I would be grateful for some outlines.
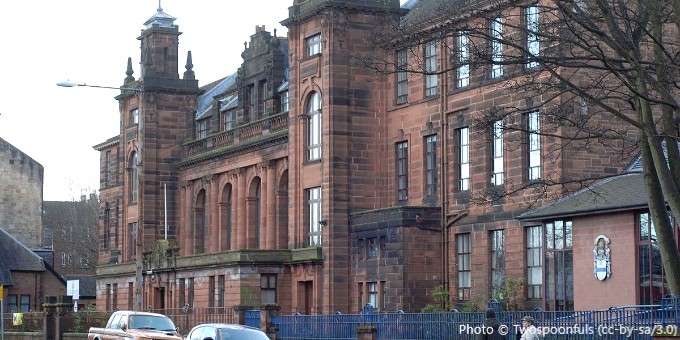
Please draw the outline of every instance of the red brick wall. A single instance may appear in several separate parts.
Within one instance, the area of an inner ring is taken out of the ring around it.
[[[619,213],[578,218],[573,220],[574,288],[575,310],[591,310],[608,308],[614,306],[632,305],[637,304],[639,275],[637,264],[636,230],[635,215],[632,211]],[[611,277],[600,282],[593,274],[593,259],[594,239],[600,235],[605,235],[610,239],[611,259]]]

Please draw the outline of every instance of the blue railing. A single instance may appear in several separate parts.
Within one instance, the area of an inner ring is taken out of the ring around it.
[[[245,325],[248,326],[256,328],[261,328],[261,325],[260,310],[246,310],[245,313]]]
[[[375,330],[377,339],[404,340],[441,339],[475,339],[483,324],[485,317],[485,313],[460,313],[456,311],[436,313],[406,313],[402,312],[374,313],[371,308],[366,308],[359,314],[305,315],[278,316],[272,320],[279,330],[279,339],[331,339],[336,340],[357,339],[358,330],[368,327]],[[651,339],[651,332],[655,330],[677,332],[680,324],[680,297],[666,297],[661,305],[645,306],[630,306],[591,311],[546,311],[539,309],[533,311],[513,312],[503,312],[492,300],[488,307],[496,309],[498,318],[505,327],[509,339],[513,339],[518,331],[523,317],[528,315],[534,318],[539,329],[544,330],[544,339],[646,339]]]

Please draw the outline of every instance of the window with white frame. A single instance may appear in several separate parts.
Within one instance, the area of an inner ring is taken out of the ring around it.
[[[130,110],[129,120],[129,124],[131,125],[138,124],[139,122],[139,109],[137,108],[133,108],[135,109]]]
[[[458,280],[457,284],[458,288],[458,300],[463,301],[468,301],[471,297],[471,241],[469,233],[456,235],[457,270],[457,274]]]
[[[404,201],[408,200],[408,141],[403,141],[396,144],[396,163],[397,197],[398,201]]]
[[[288,91],[285,91],[280,94],[281,113],[282,112],[288,112],[289,110],[289,95]]]
[[[500,185],[504,183],[504,156],[503,133],[504,126],[502,120],[498,120],[493,123],[492,140],[492,173],[491,183],[494,185]]]
[[[540,131],[541,133],[539,111],[535,111],[528,114],[528,180],[538,180],[541,176],[541,152]]]
[[[104,180],[105,184],[107,187],[111,185],[112,175],[112,154],[111,150],[107,150],[105,153],[105,176]]]
[[[438,76],[437,47],[437,42],[433,40],[425,43],[425,61],[424,59],[425,67],[425,96],[436,96],[438,93]]]
[[[505,243],[504,230],[494,230],[490,232],[490,251],[491,273],[492,289],[495,295],[501,292],[504,285],[505,273]]]
[[[197,122],[197,136],[195,136],[199,139],[204,138],[207,136],[208,126],[208,119],[204,119]]]
[[[524,9],[525,15],[525,21],[527,33],[527,37],[526,45],[527,53],[529,57],[526,66],[528,68],[538,67],[538,62],[532,57],[536,57],[540,54],[539,31],[539,10],[538,6],[531,6]]]
[[[574,310],[573,261],[572,236],[572,222],[567,220],[557,220],[550,223],[545,223],[545,235],[546,239],[545,260],[546,304],[549,310]]]
[[[139,172],[138,174],[139,159],[137,153],[134,153],[131,158],[130,164],[131,163],[128,187],[129,187],[129,198],[131,203],[136,203],[138,198],[138,178]]]
[[[458,167],[459,189],[461,191],[469,190],[470,186],[470,151],[469,128],[465,127],[458,130]]]
[[[503,46],[502,42],[503,34],[503,27],[502,18],[501,17],[491,20],[490,24],[492,64],[491,74],[491,78],[498,78],[503,76]]]
[[[233,128],[234,116],[234,111],[232,110],[227,110],[229,111],[222,112],[222,130],[225,131],[230,130]]]
[[[458,32],[456,39],[456,45],[458,66],[455,73],[456,77],[456,88],[461,88],[469,86],[470,75],[469,54],[469,32],[465,31]]]
[[[313,92],[310,96],[307,106],[308,122],[308,131],[307,135],[308,145],[308,160],[317,160],[321,158],[322,146],[322,127],[321,104],[321,98],[318,92]]]
[[[308,216],[309,238],[309,246],[322,246],[322,228],[321,223],[322,215],[321,206],[322,202],[321,193],[321,187],[307,189],[308,203]]]
[[[377,282],[368,282],[367,285],[368,295],[368,299],[367,303],[369,304],[375,309],[379,308],[378,303],[378,287]]]
[[[320,33],[314,35],[307,38],[306,39],[307,52],[307,56],[311,56],[322,53],[321,52],[321,34]]]
[[[542,226],[532,226],[526,228],[526,238],[527,274],[527,299],[538,299],[542,298],[543,272],[543,247]]]
[[[396,73],[397,81],[397,93],[396,104],[405,104],[408,100],[408,61],[407,57],[408,53],[407,50],[401,50],[397,52],[396,60],[397,74]]]
[[[426,196],[430,197],[437,195],[437,136],[438,135],[435,134],[425,137],[425,189]]]

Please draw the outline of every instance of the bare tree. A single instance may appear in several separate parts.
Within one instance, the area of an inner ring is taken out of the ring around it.
[[[382,74],[400,72],[447,75],[453,79],[457,73],[467,68],[471,86],[490,86],[489,78],[496,69],[503,74],[492,84],[507,95],[508,101],[480,113],[475,119],[476,128],[489,134],[495,121],[501,120],[508,137],[519,131],[527,132],[527,126],[517,116],[540,108],[544,123],[539,134],[552,143],[546,148],[553,161],[565,158],[567,152],[608,152],[624,161],[636,153],[641,154],[650,214],[653,219],[671,294],[680,295],[680,258],[668,209],[676,218],[680,217],[680,154],[678,150],[680,114],[679,92],[680,70],[680,2],[668,0],[554,0],[534,2],[508,1],[421,0],[408,16],[398,19],[387,17],[370,42],[376,49],[354,55],[353,60]],[[584,174],[563,174],[548,176],[529,185],[508,183],[504,192],[485,191],[475,194],[475,202],[484,203],[495,198],[537,188],[548,194],[558,186],[561,193],[582,188],[611,174],[602,173],[591,177]],[[443,68],[428,70],[422,56],[423,44],[434,39],[441,47]],[[409,62],[406,66],[394,57],[396,51],[408,51]],[[527,141],[510,137],[508,143],[518,145]]]

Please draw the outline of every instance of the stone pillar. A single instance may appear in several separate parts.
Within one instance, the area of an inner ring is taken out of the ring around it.
[[[210,198],[207,204],[209,206],[210,216],[210,223],[209,246],[209,253],[218,252],[220,251],[220,247],[221,239],[219,217],[219,210],[218,193],[219,189],[218,178],[215,174],[211,180],[210,193]]]
[[[235,230],[236,228],[237,249],[243,249],[247,248],[247,226],[246,221],[247,211],[247,205],[246,178],[246,173],[244,169],[240,169],[238,176],[238,185],[237,194],[238,198],[236,204],[237,221]]]
[[[194,246],[193,223],[193,197],[192,192],[193,192],[191,184],[187,184],[185,190],[184,194],[185,199],[184,202],[185,216],[185,220],[183,236],[183,245],[184,251],[181,253],[184,255],[192,255],[194,251]]]
[[[357,340],[377,340],[377,332],[376,327],[368,325],[360,325],[358,326],[357,327]]]
[[[266,163],[258,165],[262,171],[262,175],[260,177],[260,203],[259,207],[260,211],[256,213],[260,214],[261,219],[260,220],[259,231],[257,234],[258,239],[255,244],[257,244],[259,249],[270,249],[269,244],[268,237],[268,233],[269,219],[267,215],[268,208],[268,193],[269,189],[268,172],[267,168]]]
[[[233,323],[236,324],[245,325],[246,319],[245,312],[252,309],[252,306],[242,305],[238,305],[233,307],[234,313],[234,318]]]
[[[276,199],[276,194],[277,188],[275,176],[275,162],[272,160],[267,168],[267,179],[266,194],[267,198],[266,213],[266,228],[265,226],[266,234],[266,249],[276,249],[277,245],[276,238],[277,223],[276,214],[276,208],[277,204]]]
[[[278,328],[272,321],[274,317],[278,317],[280,314],[280,306],[276,305],[267,305],[261,307],[261,323],[265,329],[263,331],[267,334],[269,338],[273,340],[278,339]]]

